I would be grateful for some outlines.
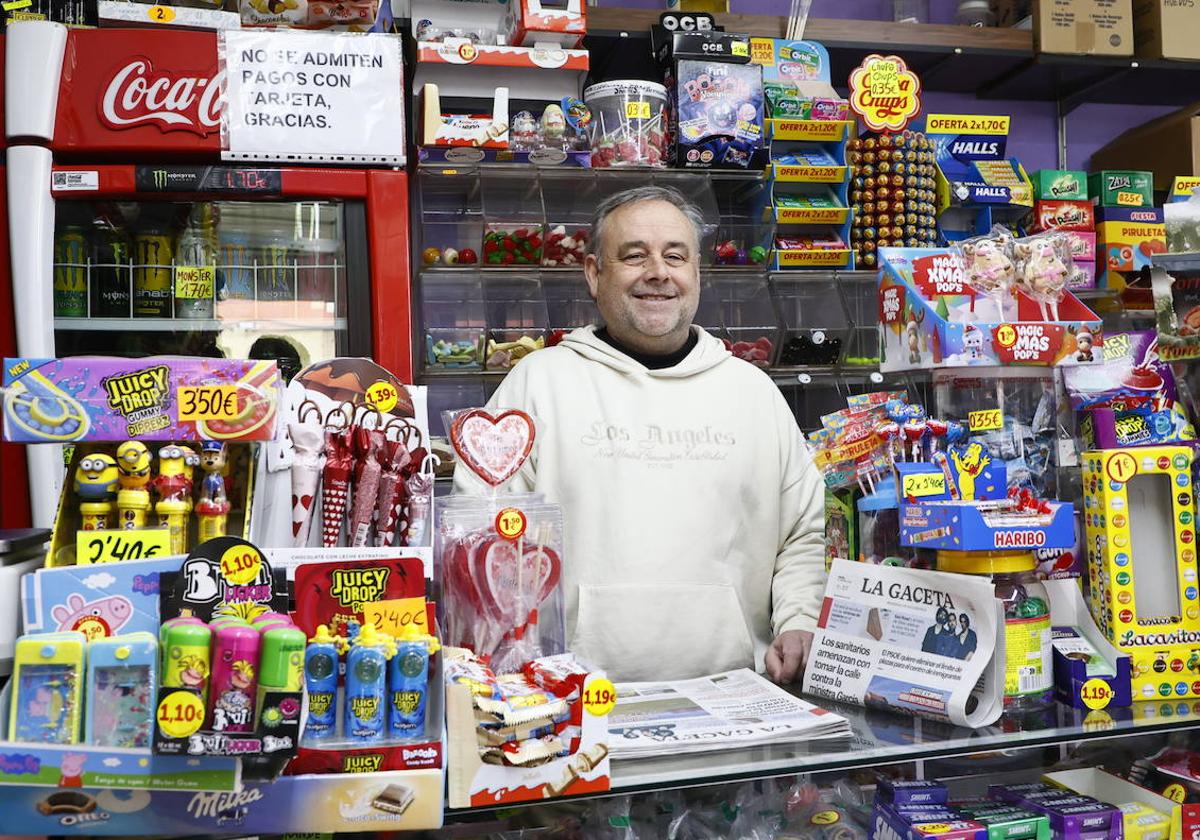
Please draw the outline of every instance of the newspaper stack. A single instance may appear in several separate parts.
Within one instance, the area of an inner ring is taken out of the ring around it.
[[[739,669],[696,679],[657,683],[629,683],[617,685],[618,700],[608,719],[610,753],[616,760],[724,750],[779,743],[788,743],[849,736],[850,730],[847,720],[788,693],[749,669]]]

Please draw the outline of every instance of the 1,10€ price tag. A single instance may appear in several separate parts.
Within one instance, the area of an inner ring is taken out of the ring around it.
[[[236,385],[205,385],[203,386],[180,386],[177,392],[178,420],[182,422],[191,421],[236,420],[240,413],[238,397],[238,389]]]
[[[262,556],[255,547],[244,543],[229,547],[222,555],[220,565],[221,572],[227,582],[241,586],[250,585],[258,578],[262,568]]]
[[[200,729],[205,717],[204,705],[200,697],[189,691],[175,691],[163,698],[158,707],[156,716],[159,728],[164,735],[170,738],[187,738]]]

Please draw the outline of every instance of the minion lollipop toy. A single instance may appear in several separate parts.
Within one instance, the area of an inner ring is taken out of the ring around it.
[[[186,457],[182,447],[170,444],[159,450],[159,473],[152,482],[159,499],[155,507],[159,526],[168,528],[170,534],[171,554],[181,554],[187,552],[187,520],[191,491],[191,480],[187,475]]]
[[[146,514],[151,505],[149,492],[146,488],[150,481],[151,454],[146,446],[139,441],[126,441],[119,445],[117,452],[118,481],[120,488],[117,497],[117,506],[119,517],[119,528],[126,530],[138,530],[145,527]]]
[[[186,501],[189,514],[193,507],[192,490],[194,483],[195,471],[200,463],[200,459],[195,450],[188,446],[184,445],[178,445],[178,448],[183,452],[184,462],[184,474],[188,481],[188,491]]]
[[[219,536],[225,535],[226,525],[226,518],[231,506],[227,499],[224,478],[222,473],[226,465],[226,451],[223,443],[216,441],[205,441],[202,445],[200,465],[205,474],[202,482],[200,496],[195,508],[199,524],[199,539],[201,543]]]
[[[110,528],[118,484],[118,471],[117,462],[109,455],[102,452],[83,457],[77,464],[74,481],[74,489],[80,500],[80,510],[83,530],[100,530]]]

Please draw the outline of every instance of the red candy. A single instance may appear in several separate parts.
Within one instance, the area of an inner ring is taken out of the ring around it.
[[[585,230],[579,229],[569,236],[564,225],[558,225],[548,232],[545,239],[542,256],[542,265],[548,267],[581,265],[585,256],[588,239],[588,235]]]

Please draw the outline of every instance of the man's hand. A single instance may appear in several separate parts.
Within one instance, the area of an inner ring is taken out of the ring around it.
[[[789,684],[802,678],[805,664],[807,660],[813,636],[811,632],[800,630],[790,630],[782,633],[772,642],[765,655],[765,663],[767,674],[776,684]]]

